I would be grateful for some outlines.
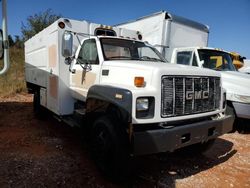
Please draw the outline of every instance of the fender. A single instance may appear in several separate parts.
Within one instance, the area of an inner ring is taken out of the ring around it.
[[[126,89],[111,86],[105,85],[95,85],[90,88],[88,92],[87,99],[86,114],[94,112],[101,112],[99,113],[105,112],[109,108],[110,104],[114,106],[119,108],[122,114],[122,119],[127,121],[131,121],[132,109],[132,92]]]

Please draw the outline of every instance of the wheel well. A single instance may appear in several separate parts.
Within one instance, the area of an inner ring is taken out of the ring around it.
[[[105,101],[97,99],[94,99],[90,98],[92,99],[87,99],[86,104],[86,117],[95,117],[93,118],[99,117],[102,115],[112,114],[112,117],[115,117],[121,121],[125,123],[130,123],[131,121],[131,115],[125,110],[118,106],[107,101]]]
[[[118,126],[124,130],[126,130],[127,129],[129,124],[131,121],[131,115],[120,107],[114,104],[108,102],[95,99],[88,99],[86,102],[86,116],[87,128],[90,129],[93,124],[94,120],[102,116],[110,116],[116,122],[120,122],[115,125]]]
[[[228,106],[232,109],[235,116],[236,118],[237,116],[237,115],[234,107],[231,101],[227,101],[227,106]]]

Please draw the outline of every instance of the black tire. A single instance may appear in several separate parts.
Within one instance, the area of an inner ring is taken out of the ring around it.
[[[41,107],[40,100],[40,95],[39,91],[35,91],[34,95],[33,96],[33,111],[36,117],[36,118],[41,119],[45,119],[47,111],[46,113],[46,111],[44,107],[42,105]]]
[[[225,113],[229,115],[232,115],[235,119],[231,133],[237,131],[240,133],[249,133],[250,131],[250,120],[248,119],[238,118],[236,115],[236,113],[234,109],[232,104],[231,103],[227,103],[226,111]]]
[[[236,118],[235,111],[231,103],[227,103],[227,104],[225,112],[226,115],[230,115],[235,118]],[[232,133],[236,131],[238,126],[238,122],[235,120],[234,119],[233,127],[231,131],[229,132]]]
[[[130,170],[129,161],[130,163],[128,148],[124,141],[122,140],[123,136],[119,130],[115,129],[114,125],[115,125],[109,116],[104,116],[94,121],[92,132],[91,141],[91,148],[94,159],[100,171],[109,177],[115,180],[123,180],[127,178]]]
[[[250,132],[250,120],[248,119],[244,119],[238,118],[237,121],[237,131],[240,133],[245,134]]]

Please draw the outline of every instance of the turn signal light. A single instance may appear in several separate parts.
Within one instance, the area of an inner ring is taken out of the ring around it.
[[[144,77],[135,77],[134,80],[134,85],[137,87],[144,87],[145,83],[144,82]]]
[[[64,29],[65,27],[65,23],[63,22],[59,22],[58,25],[61,29]]]
[[[114,28],[112,26],[102,25],[101,23],[100,28],[102,28],[112,30]]]

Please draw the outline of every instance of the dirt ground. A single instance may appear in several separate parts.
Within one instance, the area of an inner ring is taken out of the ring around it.
[[[35,118],[32,111],[32,95],[22,94],[7,98],[0,98],[0,187],[181,187],[250,187],[250,134],[243,134],[235,133],[227,134],[217,139],[213,147],[205,153],[201,155],[193,155],[184,151],[180,151],[164,156],[145,156],[136,159],[134,177],[127,182],[121,183],[115,183],[100,174],[93,161],[86,146],[81,144],[80,139],[79,130],[72,128],[53,118],[41,121]]]

